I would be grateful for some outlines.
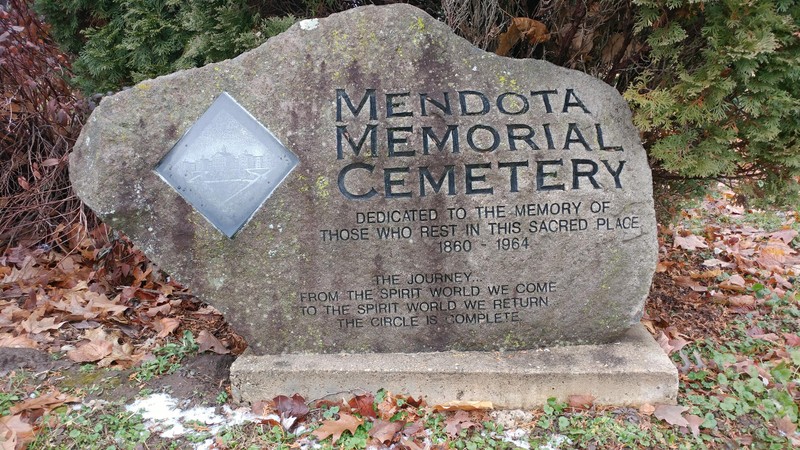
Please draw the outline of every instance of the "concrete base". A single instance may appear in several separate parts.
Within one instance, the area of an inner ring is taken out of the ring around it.
[[[425,397],[428,404],[440,404],[452,401],[492,401],[497,408],[524,409],[542,405],[551,397],[565,401],[572,394],[594,396],[596,404],[633,405],[662,403],[675,404],[677,395],[678,376],[676,368],[648,332],[638,324],[620,342],[602,345],[585,345],[510,352],[449,352],[402,354],[299,354],[252,356],[240,356],[231,367],[232,390],[236,399],[251,402],[271,399],[278,395],[302,394],[306,399],[316,399],[344,391],[376,391],[382,387],[392,392]]]

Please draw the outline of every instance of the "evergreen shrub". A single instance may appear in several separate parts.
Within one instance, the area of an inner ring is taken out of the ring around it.
[[[740,193],[772,203],[791,204],[798,201],[800,170],[800,3],[795,0],[443,0],[439,3],[426,0],[415,2],[484,49],[495,50],[499,36],[514,17],[530,17],[547,26],[548,40],[529,46],[524,40],[510,51],[511,56],[539,58],[597,76],[617,88],[630,102],[658,183],[675,186],[675,182],[721,180],[734,184]],[[286,15],[302,11],[325,14],[372,1],[322,0],[248,2],[238,0],[37,0],[37,4],[53,27],[53,31],[67,49],[80,55],[75,63],[76,80],[88,93],[116,89],[143,79],[235,56],[287,28],[295,19]],[[278,16],[262,20],[254,7]]]
[[[285,30],[295,22],[294,16],[270,17],[264,19],[243,0],[75,0],[66,2],[59,0],[38,0],[35,5],[53,27],[53,34],[67,50],[78,55],[74,63],[75,82],[87,93],[114,91],[124,86],[178,70],[195,67],[233,57],[262,43],[268,38]]]
[[[688,178],[721,178],[735,181],[741,192],[770,203],[797,205],[798,181],[800,174],[800,4],[793,0],[732,0],[702,3],[690,1],[637,0],[638,18],[636,25],[649,49],[648,63],[624,92],[634,111],[634,122],[643,133],[649,153],[662,171]]]
[[[549,32],[548,40],[532,46],[523,41],[514,48],[510,56],[539,58],[592,74],[615,86],[629,100],[657,181],[665,187],[679,188],[696,194],[697,182],[708,184],[709,179],[731,183],[742,195],[766,203],[798,206],[798,179],[800,175],[800,2],[793,0],[580,0],[529,1],[523,0],[444,0],[446,21],[460,34],[493,51],[500,33],[507,29],[512,17],[529,17],[544,24]],[[486,11],[496,11],[494,20],[485,20]]]

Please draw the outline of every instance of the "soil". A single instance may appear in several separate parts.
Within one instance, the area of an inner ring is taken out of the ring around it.
[[[86,400],[131,401],[144,390],[167,393],[182,400],[182,406],[187,407],[214,404],[220,392],[228,391],[230,368],[236,356],[205,353],[186,358],[177,372],[157,377],[143,383],[138,383],[133,380],[133,371],[103,370],[81,371],[80,365],[65,359],[55,359],[47,352],[33,349],[15,348],[0,348],[0,377],[5,377],[12,372],[22,370],[34,374],[48,374],[58,379],[58,385],[64,388],[78,388],[89,389]]]
[[[34,373],[50,372],[60,370],[70,366],[72,364],[67,361],[54,359],[48,352],[36,349],[0,347],[0,377],[5,377],[13,371],[23,370]]]

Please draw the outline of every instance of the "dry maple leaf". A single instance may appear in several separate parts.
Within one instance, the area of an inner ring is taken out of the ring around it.
[[[782,241],[778,240],[771,240],[767,245],[762,248],[756,262],[757,264],[766,269],[771,269],[775,268],[780,269],[787,263],[787,257],[795,252],[793,249]]]
[[[41,310],[37,310],[32,314],[26,320],[21,322],[20,324],[23,330],[29,333],[36,334],[45,331],[58,329],[67,322],[56,322],[54,317],[47,317],[40,320],[38,319],[45,313]]]
[[[730,290],[728,291],[742,292],[746,290],[746,283],[743,277],[737,274],[736,274],[719,284],[720,289]]]
[[[353,435],[357,428],[364,423],[364,420],[345,413],[340,413],[338,420],[324,420],[322,425],[311,433],[320,440],[322,440],[332,435],[332,442],[334,445],[345,431],[349,431]]]
[[[425,435],[425,427],[421,419],[419,419],[405,427],[402,431],[403,436],[412,437],[418,434]]]
[[[654,412],[655,417],[668,423],[674,425],[685,427],[689,425],[686,419],[682,415],[689,407],[677,405],[670,405],[658,404]]]
[[[800,336],[794,333],[782,333],[782,335],[786,342],[788,346],[800,346]]]
[[[5,276],[0,282],[2,284],[11,284],[23,280],[31,279],[39,276],[42,271],[39,267],[34,267],[36,263],[35,259],[30,255],[25,257],[25,259],[19,269],[12,267],[10,274]]]
[[[111,354],[113,346],[111,342],[104,340],[92,340],[67,352],[67,357],[73,361],[81,363],[86,362],[93,362],[98,361]]]
[[[275,406],[275,410],[283,417],[295,417],[299,419],[303,418],[308,414],[309,410],[304,398],[300,394],[295,394],[291,397],[281,395],[274,398],[273,402]]]
[[[373,426],[369,432],[369,436],[370,436],[378,440],[382,443],[391,443],[394,439],[396,435],[403,427],[403,422],[390,422],[379,419],[374,421]]]
[[[653,414],[655,410],[654,406],[648,403],[647,403],[640,405],[639,412],[642,414],[649,416]]]
[[[663,331],[656,337],[657,342],[660,346],[668,355],[683,348],[684,346],[688,345],[689,342],[679,337],[674,338],[676,339],[670,339]]]
[[[162,318],[158,320],[153,322],[153,326],[158,333],[157,336],[159,338],[163,338],[167,336],[175,330],[180,324],[180,320],[176,318]]]
[[[595,397],[591,395],[570,395],[568,398],[568,403],[570,407],[575,408],[587,408],[591,407],[595,400]]]
[[[467,429],[474,427],[477,429],[481,427],[480,423],[472,422],[470,418],[469,413],[463,410],[459,410],[451,417],[445,420],[445,432],[452,437],[458,437],[461,431]]]
[[[3,440],[2,444],[4,449],[8,448],[12,450],[33,439],[33,427],[28,423],[22,420],[21,415],[8,415],[0,418],[0,436]]]
[[[521,17],[513,18],[506,32],[502,33],[499,37],[499,42],[496,54],[502,56],[506,56],[514,46],[524,37],[527,39],[530,45],[534,45],[538,43],[545,42],[550,38],[545,24],[533,19]]]
[[[731,296],[726,299],[726,303],[734,307],[751,307],[755,305],[755,300],[754,296],[748,295],[741,295],[737,296]]]
[[[68,313],[66,316],[61,317],[69,321],[77,321],[96,318],[100,313],[93,311],[85,305],[83,293],[79,292],[73,292],[69,291],[64,293],[63,298],[57,302],[50,302],[50,305],[55,309]]]
[[[693,251],[699,248],[708,248],[708,246],[705,241],[705,240],[695,235],[690,234],[684,237],[676,233],[674,237],[674,242],[672,246],[682,248],[686,250]]]
[[[786,230],[781,230],[771,233],[770,237],[774,239],[778,239],[782,241],[786,244],[791,243],[794,238],[798,236],[798,232],[792,229],[784,229]]]
[[[397,412],[398,408],[396,400],[391,392],[387,392],[385,396],[383,401],[377,405],[377,416],[383,419],[388,420]]]
[[[12,406],[8,411],[12,414],[18,414],[24,411],[31,411],[41,409],[48,411],[55,409],[66,403],[72,403],[81,401],[80,397],[77,397],[61,393],[56,390],[35,398],[27,399]]]
[[[423,396],[421,396],[416,400],[411,396],[406,397],[398,394],[397,398],[403,400],[405,404],[411,407],[416,408],[427,405]]]
[[[28,348],[37,349],[37,343],[31,339],[26,335],[14,336],[10,334],[2,334],[0,337],[0,347],[13,348]]]
[[[264,400],[259,400],[251,404],[251,411],[254,415],[259,416],[265,416],[269,414],[272,410],[273,402],[268,401]]]
[[[463,411],[486,410],[490,410],[494,408],[493,403],[489,401],[452,401],[441,404],[433,405],[432,409],[437,412],[446,411],[452,411],[459,410]]]
[[[404,437],[400,439],[400,444],[406,447],[410,450],[426,450],[430,449],[430,445],[425,445],[427,446],[423,447],[417,444],[417,443],[410,439]]]
[[[196,339],[198,346],[198,352],[201,353],[209,350],[218,354],[229,354],[230,350],[218,339],[205,330],[201,330]]]
[[[684,417],[687,423],[687,425],[691,432],[694,437],[699,437],[700,433],[700,428],[699,430],[700,425],[704,422],[704,418],[696,415],[690,414],[686,414]]]
[[[705,292],[709,290],[706,287],[701,285],[700,283],[694,280],[689,276],[676,276],[672,278],[678,286],[685,287],[689,288],[696,292]]]
[[[793,423],[789,416],[784,416],[775,420],[775,424],[779,430],[788,436],[793,436],[797,428],[797,425]]]
[[[122,305],[118,303],[121,297],[118,295],[114,301],[110,301],[105,295],[89,291],[84,294],[89,301],[87,306],[90,310],[102,313],[108,313],[112,315],[118,315],[128,309],[128,306]]]
[[[361,415],[362,417],[375,418],[376,414],[374,407],[374,395],[370,393],[362,395],[357,395],[349,400],[348,404],[352,409],[355,412]]]

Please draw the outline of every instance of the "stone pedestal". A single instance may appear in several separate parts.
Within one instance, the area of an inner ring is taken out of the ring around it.
[[[251,402],[271,399],[278,395],[301,393],[308,399],[315,399],[346,391],[360,392],[386,389],[392,392],[424,396],[428,404],[439,404],[454,400],[491,401],[497,408],[522,409],[543,405],[551,396],[563,401],[573,394],[594,396],[596,404],[633,405],[676,402],[678,383],[677,370],[668,357],[644,328],[639,325],[630,330],[621,341],[612,344],[568,346],[509,352],[446,352],[424,353],[306,354],[242,356],[231,367],[232,390],[236,399]]]

